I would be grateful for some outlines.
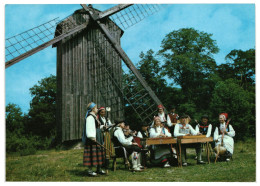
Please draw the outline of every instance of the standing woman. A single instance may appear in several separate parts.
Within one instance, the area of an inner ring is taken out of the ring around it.
[[[230,124],[226,123],[227,117],[228,119],[228,114],[226,113],[221,113],[219,116],[219,120],[220,124],[218,128],[217,126],[214,132],[214,141],[216,142],[215,146],[216,146],[215,148],[222,145],[226,150],[225,154],[226,160],[226,161],[230,161],[231,156],[232,157],[234,149],[234,141],[233,137],[235,136],[235,132],[233,128]]]
[[[106,115],[106,109],[104,107],[100,107],[98,110],[97,117],[100,122],[100,128],[103,134],[104,140],[104,145],[107,150],[106,151],[106,157],[109,158],[110,158],[111,154],[114,150],[113,145],[111,141],[111,139],[110,130],[113,125],[109,119]]]
[[[102,137],[102,136],[100,128],[100,124],[96,117],[97,111],[97,107],[95,103],[91,102],[92,103],[89,103],[87,107],[87,111],[85,119],[85,123],[82,138],[82,140],[84,144],[83,165],[88,167],[88,175],[91,176],[97,176],[97,174],[102,174],[100,175],[106,174],[104,170],[101,169],[102,164],[103,165],[105,157],[104,158],[104,153],[103,149],[99,144],[103,144]],[[95,172],[91,169],[96,166],[96,172]]]

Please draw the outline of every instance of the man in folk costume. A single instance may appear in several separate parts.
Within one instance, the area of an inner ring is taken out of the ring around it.
[[[137,132],[137,137],[142,138],[149,138],[150,136],[148,128],[149,128],[149,124],[145,123],[143,123],[141,127],[141,130]]]
[[[171,167],[170,162],[172,159],[172,154],[170,145],[153,145],[152,148],[152,155],[151,160],[152,158],[152,163],[157,164],[161,164],[164,168]],[[155,117],[154,120],[154,125],[150,130],[150,138],[160,138],[169,137],[173,136],[169,132],[164,126],[161,122],[160,118],[159,117]]]
[[[138,136],[134,137],[137,142],[137,139],[142,146],[140,147],[142,148],[141,153],[142,158],[141,159],[143,167],[146,167],[146,163],[147,157],[150,157],[150,152],[149,147],[151,146],[142,144],[141,140],[139,139],[145,139],[150,137],[149,128],[149,124],[147,123],[143,123],[140,130],[137,133],[137,135]]]
[[[132,142],[133,138],[133,136],[131,136],[128,138],[125,137],[123,130],[125,126],[124,120],[119,118],[115,120],[115,122],[116,127],[114,130],[113,137],[112,139],[114,144],[115,150],[115,152],[118,156],[118,154],[122,155],[121,153],[125,153],[123,154],[126,158],[128,158],[128,154],[131,155],[132,166],[133,171],[141,171],[141,154],[140,156],[141,149],[136,142]],[[124,147],[126,151],[126,152],[124,151],[122,152],[121,148],[118,147]]]
[[[206,135],[206,137],[210,137],[211,135],[212,129],[212,125],[208,123],[209,119],[208,115],[203,115],[201,118],[201,124],[198,123],[195,128],[195,131],[202,134],[202,135]],[[197,163],[200,164],[205,164],[205,162],[201,160],[201,154],[202,148],[202,144],[199,144],[196,149],[196,153]],[[195,121],[197,122],[196,119]]]
[[[227,122],[226,121],[228,117],[228,114],[226,113],[221,113],[219,116],[219,120],[220,124],[219,127],[216,127],[214,132],[214,136],[213,138],[216,143],[215,144],[215,148],[219,148],[217,147],[222,146],[226,149],[224,156],[226,157],[226,161],[230,161],[231,156],[232,157],[234,150],[234,140],[235,132],[232,126]]]
[[[175,106],[172,106],[169,113],[168,112],[167,123],[171,133],[175,132],[174,131],[174,127],[178,122],[179,124],[179,115],[176,113],[175,112],[176,109]]]
[[[85,119],[85,123],[83,131],[82,140],[84,144],[83,165],[88,167],[88,175],[91,176],[97,176],[97,173],[103,175],[107,173],[101,169],[102,164],[103,165],[105,157],[104,155],[104,151],[100,144],[103,144],[103,141],[99,122],[96,117],[97,111],[97,107],[95,103],[91,102],[92,103],[89,103],[87,107],[87,111]],[[96,166],[96,172],[95,172],[91,169]]]
[[[188,123],[189,119],[189,116],[184,114],[180,118],[180,122],[182,122],[175,125],[174,133],[174,137],[185,136],[196,135],[200,135],[200,133],[195,131],[192,126]],[[186,145],[186,144],[181,146],[182,165],[185,166],[189,165],[188,164],[186,161],[186,148],[189,147],[193,147],[195,146]]]
[[[97,118],[100,122],[100,128],[104,136],[104,145],[107,150],[106,151],[106,157],[109,159],[112,154],[110,154],[115,152],[113,152],[114,150],[113,145],[111,141],[111,137],[110,132],[111,127],[114,126],[106,115],[106,111],[105,107],[101,107],[98,109]]]
[[[168,126],[172,126],[171,122],[169,121],[171,120],[167,120],[167,115],[164,111],[164,106],[161,104],[156,107],[158,107],[158,111],[157,115],[153,116],[155,117],[159,117],[160,120],[163,125],[167,127]],[[154,122],[153,120],[151,127],[152,127],[154,126]]]

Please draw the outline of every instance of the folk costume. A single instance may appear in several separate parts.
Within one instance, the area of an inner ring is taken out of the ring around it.
[[[104,107],[100,107],[98,112],[97,119],[99,120],[100,124],[100,128],[103,134],[104,143],[104,147],[109,150],[105,150],[106,157],[110,159],[111,153],[111,151],[113,155],[114,153],[113,142],[112,144],[111,139],[110,130],[113,125],[109,119],[110,118],[104,117],[106,116],[102,117],[99,113],[101,113],[99,112],[106,109]]]
[[[215,146],[221,145],[222,140],[222,136],[221,131],[227,130],[227,134],[224,134],[223,141],[223,146],[226,150],[226,157],[228,158],[232,156],[234,151],[234,143],[235,131],[232,126],[233,125],[228,124],[228,126],[226,126],[226,122],[222,123],[220,123],[219,127],[216,127],[214,132],[214,136],[213,137],[214,141],[216,141]],[[219,115],[222,116],[223,116],[225,120],[227,119],[228,115],[227,113],[223,113]]]
[[[195,131],[202,134],[202,135],[206,135],[206,137],[210,137],[211,135],[212,129],[212,125],[207,123],[202,123],[201,121],[201,124],[197,124],[195,128]],[[201,144],[199,145],[198,145],[196,149],[197,161],[198,164],[204,164],[204,163],[201,159],[202,144]],[[207,120],[208,122],[209,118],[207,115],[203,115],[201,118],[201,120],[204,118],[208,119]]]
[[[128,154],[129,156],[130,154],[133,167],[132,167],[134,171],[140,171],[141,169],[141,154],[140,156],[141,149],[138,145],[133,145],[132,139],[133,141],[133,136],[131,136],[128,138],[125,137],[123,130],[120,126],[117,126],[114,131],[112,140],[114,144],[115,152],[118,155],[122,155],[126,157],[128,160]],[[117,120],[116,119],[115,124],[119,124],[125,121],[122,120]],[[120,147],[124,147],[125,148],[120,148]]]
[[[94,176],[98,173],[101,174],[105,174],[105,173],[101,168],[101,167],[105,161],[104,151],[102,147],[97,143],[102,144],[103,144],[103,141],[99,123],[96,118],[95,114],[91,113],[92,109],[97,105],[93,103],[88,107],[85,119],[85,123],[83,131],[82,140],[84,144],[83,165],[88,167],[89,169],[88,173],[90,176]],[[97,173],[93,172],[91,167],[97,167]]]
[[[137,137],[142,138],[149,138],[150,136],[150,134],[148,128],[146,129],[148,130],[144,131],[142,129],[138,131],[137,136]],[[148,127],[150,126],[147,124],[143,124],[142,127]]]
[[[171,149],[169,145],[152,145],[151,162],[155,164],[161,164],[165,167],[170,167],[170,160],[172,156],[171,155]],[[166,128],[162,126],[155,126],[151,128],[149,132],[150,134],[150,138],[157,138],[161,135],[165,135],[166,137],[170,137],[172,136]],[[154,120],[159,119],[159,117],[155,117]]]
[[[174,137],[185,136],[186,134],[197,135],[200,133],[198,132],[196,132],[190,124],[183,124],[179,123],[175,125],[174,133]],[[186,148],[190,147],[194,147],[194,145],[193,145],[186,144],[181,146],[181,152],[182,162],[184,166],[187,166],[186,157]],[[180,118],[189,118],[187,117],[189,116],[185,115]],[[196,145],[195,148],[197,147]]]
[[[164,124],[165,127],[169,127],[167,126],[171,127],[172,125],[171,121],[168,117],[166,113],[164,111],[161,113],[158,112],[154,117],[155,119],[155,117],[159,117],[162,124]],[[164,106],[160,104],[159,106],[158,104],[158,109],[164,109]],[[152,128],[154,125],[154,120],[151,125]]]

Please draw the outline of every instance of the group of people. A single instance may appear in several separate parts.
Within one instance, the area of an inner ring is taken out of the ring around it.
[[[172,166],[177,160],[176,151],[174,147],[170,145],[154,145],[143,147],[138,143],[136,141],[141,138],[157,138],[174,137],[194,135],[204,135],[207,137],[211,137],[213,126],[209,122],[209,118],[206,114],[201,117],[201,122],[196,124],[195,129],[190,125],[191,117],[185,114],[180,116],[175,113],[175,108],[173,107],[168,114],[165,113],[163,105],[158,105],[158,114],[153,118],[153,122],[150,124],[147,123],[143,124],[138,132],[130,130],[130,126],[125,124],[124,118],[116,118],[113,125],[106,116],[104,107],[97,109],[97,105],[93,102],[88,105],[86,117],[86,122],[84,126],[82,138],[84,145],[83,165],[88,167],[88,175],[91,176],[103,175],[107,173],[102,168],[108,166],[107,160],[114,150],[116,155],[120,154],[126,158],[131,157],[132,170],[137,171],[142,171],[144,167],[141,165],[143,154],[140,153],[145,152],[150,158],[152,164],[156,164],[166,168]],[[227,113],[221,113],[219,116],[219,126],[215,127],[213,135],[213,147],[216,151],[216,156],[224,155],[226,161],[229,161],[232,156],[234,149],[234,140],[235,132],[233,128],[229,123]],[[202,144],[186,144],[181,147],[182,166],[187,166],[188,164],[186,160],[186,148],[196,148],[196,154],[197,164],[205,164],[201,156],[202,148]],[[224,153],[219,153],[220,146],[224,149]],[[148,151],[141,151],[144,147]],[[96,167],[96,172],[91,168]],[[113,148],[110,143],[113,142]],[[104,143],[104,138],[107,141]]]

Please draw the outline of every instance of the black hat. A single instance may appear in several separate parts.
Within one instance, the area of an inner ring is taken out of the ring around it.
[[[142,127],[145,126],[149,126],[149,124],[147,123],[142,123],[141,127],[142,125]]]
[[[184,118],[188,118],[190,117],[186,114],[182,114],[184,115],[181,115],[180,119]]]
[[[123,122],[126,121],[122,118],[116,118],[114,122],[115,122],[116,125],[118,125],[118,124]]]
[[[205,118],[209,120],[209,119],[208,115],[205,114],[201,116],[201,119]]]

